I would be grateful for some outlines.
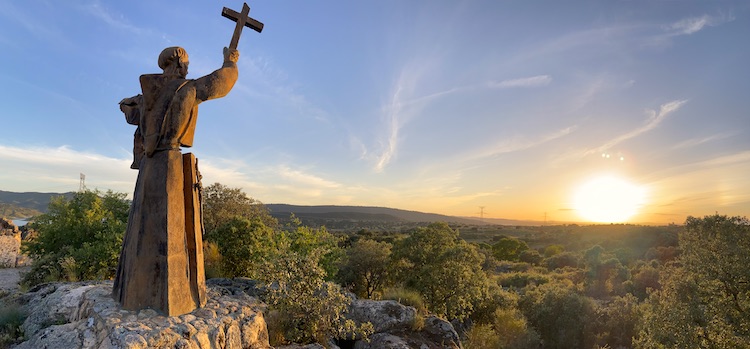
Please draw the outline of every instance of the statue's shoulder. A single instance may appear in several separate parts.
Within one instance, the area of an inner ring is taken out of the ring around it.
[[[174,91],[188,83],[195,81],[191,79],[176,79],[172,76],[161,74],[144,74],[140,76],[140,83],[144,95],[154,94],[156,92]]]

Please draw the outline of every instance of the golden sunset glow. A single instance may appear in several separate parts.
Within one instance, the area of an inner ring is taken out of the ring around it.
[[[620,178],[612,176],[600,176],[592,179],[586,182],[576,189],[574,196],[573,203],[575,209],[580,217],[588,221],[604,223],[616,223],[625,222],[638,212],[639,208],[644,204],[645,198],[645,189]]]

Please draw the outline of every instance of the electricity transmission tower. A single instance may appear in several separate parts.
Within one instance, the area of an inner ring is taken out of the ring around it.
[[[82,192],[86,190],[85,179],[85,174],[81,173],[80,174],[79,191],[80,192]]]
[[[484,216],[484,210],[485,206],[479,206],[480,210],[480,220],[483,224],[484,222],[483,218]]]

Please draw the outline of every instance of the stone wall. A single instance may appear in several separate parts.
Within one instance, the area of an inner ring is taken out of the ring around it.
[[[18,258],[20,254],[21,237],[21,233],[17,226],[16,226],[9,220],[4,218],[0,218],[0,267],[5,268],[12,268],[16,267]]]

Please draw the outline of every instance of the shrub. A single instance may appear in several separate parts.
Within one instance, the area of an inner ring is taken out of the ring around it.
[[[353,321],[344,318],[344,313],[348,310],[351,300],[343,294],[338,285],[324,281],[325,271],[318,263],[321,256],[320,251],[313,251],[305,256],[295,252],[288,252],[271,261],[264,263],[264,272],[262,276],[268,287],[265,299],[279,314],[273,321],[274,331],[276,338],[297,343],[325,343],[332,338],[368,337],[373,331],[372,323],[357,325]]]
[[[570,267],[574,268],[578,267],[579,262],[579,258],[576,254],[569,252],[561,252],[549,257],[542,262],[550,270],[552,270],[566,267]]]
[[[551,278],[546,275],[536,273],[516,272],[506,273],[498,275],[498,284],[504,287],[508,288],[521,289],[525,288],[530,285],[541,285],[549,282]]]
[[[6,348],[23,340],[23,331],[21,326],[26,318],[26,314],[22,311],[20,306],[16,304],[7,305],[0,302],[0,348]]]
[[[426,313],[427,311],[423,298],[419,292],[401,287],[396,287],[392,288],[389,288],[384,291],[382,299],[387,300],[394,300],[404,305],[413,307],[420,313]]]
[[[61,197],[55,198],[49,203],[48,213],[38,216],[29,226],[38,233],[34,238],[22,244],[22,249],[34,260],[31,271],[24,276],[23,282],[32,286],[46,281],[67,280],[108,279],[115,275],[123,237],[127,223],[129,204],[125,199],[125,194],[108,191],[105,195],[97,191],[77,192],[69,201]]]
[[[204,262],[205,274],[206,278],[214,278],[225,277],[221,267],[222,257],[218,246],[215,242],[206,241],[203,246]]]
[[[256,278],[260,275],[260,265],[278,253],[278,247],[274,237],[274,231],[257,218],[252,220],[237,216],[226,222],[207,236],[207,240],[217,245],[221,256],[220,261],[221,274],[226,277],[237,277],[242,276]]]
[[[540,342],[539,335],[533,329],[528,326],[526,318],[522,315],[518,309],[514,308],[498,308],[494,314],[493,329],[500,339],[500,346],[497,348],[529,348],[538,347]]]
[[[596,344],[590,338],[594,331],[591,331],[591,325],[594,320],[595,304],[592,299],[583,295],[570,284],[558,283],[548,283],[529,290],[520,298],[519,306],[525,316],[544,342],[546,348],[588,348]]]
[[[466,339],[463,344],[465,349],[479,349],[498,348],[502,348],[500,345],[500,336],[496,333],[491,325],[485,324],[480,324],[472,327],[466,334]]]

